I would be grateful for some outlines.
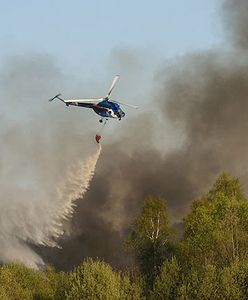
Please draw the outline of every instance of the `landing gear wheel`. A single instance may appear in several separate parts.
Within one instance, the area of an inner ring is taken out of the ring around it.
[[[101,119],[98,121],[101,123],[103,123],[103,120]]]

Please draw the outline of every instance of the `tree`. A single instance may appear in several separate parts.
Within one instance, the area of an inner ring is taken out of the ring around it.
[[[184,238],[179,248],[186,262],[192,265],[203,265],[207,263],[213,264],[222,267],[227,266],[234,261],[244,256],[248,253],[248,202],[245,198],[238,179],[232,178],[223,172],[220,176],[209,193],[193,203],[191,211],[188,216],[184,219],[185,233]]]
[[[87,259],[81,265],[77,267],[70,273],[69,277],[69,281],[70,287],[67,294],[67,300],[79,300],[81,299],[86,300],[101,299],[103,300],[120,299],[121,291],[121,284],[120,275],[113,272],[112,268],[107,264],[103,262],[99,261],[94,261],[91,259]]]
[[[0,268],[0,285],[2,289],[1,294],[4,289],[4,293],[7,295],[7,299],[14,300],[24,299],[27,300],[35,299],[39,300],[46,299],[54,299],[54,293],[52,288],[48,279],[43,272],[31,269],[19,264],[14,264],[12,265],[5,265]]]
[[[237,260],[231,264],[231,265],[220,270],[219,291],[222,297],[222,299],[248,299],[248,291],[247,287],[248,283],[248,258],[244,258],[240,260]]]
[[[127,274],[121,277],[121,291],[120,300],[140,300],[145,299],[143,295],[142,284],[142,280],[139,278],[134,279],[136,280],[131,280],[129,274]]]
[[[163,265],[160,271],[160,273],[156,278],[154,284],[153,290],[151,294],[151,299],[157,300],[158,299],[166,299],[170,300],[177,299],[177,292],[178,286],[181,282],[180,283],[181,277],[181,269],[177,260],[174,256],[171,260],[167,260]]]
[[[127,241],[128,248],[132,250],[137,263],[141,272],[145,276],[147,284],[151,287],[157,274],[159,273],[159,269],[167,257],[171,249],[171,243],[172,231],[170,227],[168,214],[164,199],[150,196],[146,198],[141,214],[134,220],[131,228],[131,232]]]
[[[185,273],[181,273],[181,281],[178,285],[177,291],[177,295],[174,299],[187,300],[204,300],[221,299],[225,298],[219,298],[218,279],[218,271],[215,265],[207,264],[200,268],[195,267],[190,269]]]
[[[45,274],[47,278],[48,279],[52,289],[54,292],[54,298],[55,300],[66,299],[66,294],[67,294],[70,287],[69,277],[69,273],[65,272],[57,272],[50,266],[49,265],[45,272]]]

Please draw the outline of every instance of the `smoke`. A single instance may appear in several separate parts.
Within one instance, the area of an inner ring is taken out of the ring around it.
[[[172,221],[179,221],[187,212],[193,199],[208,191],[218,175],[225,170],[240,178],[247,192],[248,166],[247,162],[248,100],[247,27],[248,5],[246,0],[232,1],[226,0],[223,4],[222,14],[229,38],[222,47],[186,55],[164,64],[156,74],[152,91],[148,100],[149,110],[134,118],[129,118],[128,125],[123,123],[122,130],[118,129],[118,138],[111,144],[105,145],[102,159],[98,166],[98,171],[93,181],[94,188],[88,192],[83,202],[79,202],[77,211],[72,221],[72,226],[77,233],[76,238],[62,241],[63,251],[56,251],[56,258],[53,258],[53,252],[47,253],[47,258],[53,261],[58,268],[68,268],[79,263],[85,256],[101,257],[117,266],[125,265],[129,259],[123,250],[122,245],[134,216],[139,212],[145,198],[148,194],[163,196],[166,200],[172,216]]]
[[[248,44],[248,34],[247,27],[248,19],[247,12],[248,8],[248,4],[246,0],[238,0],[234,1],[230,0],[226,0],[223,4],[223,9],[224,23],[228,30],[227,32],[230,39],[229,41],[236,47],[242,49],[247,50]]]
[[[73,115],[73,110],[69,114],[62,110],[58,112],[56,106],[49,105],[47,100],[63,82],[63,77],[53,60],[45,56],[36,55],[32,57],[27,56],[15,57],[5,63],[0,72],[2,116],[1,120],[0,139],[1,143],[0,170],[1,185],[0,194],[0,260],[4,262],[19,261],[33,267],[38,267],[44,263],[42,258],[34,250],[33,245],[42,245],[51,247],[58,246],[57,238],[64,233],[66,221],[72,214],[75,207],[75,200],[83,196],[89,187],[101,149],[99,146],[96,150],[93,141],[86,144],[82,141],[88,140],[87,135],[83,135],[80,122]],[[85,122],[84,127],[90,126]]]

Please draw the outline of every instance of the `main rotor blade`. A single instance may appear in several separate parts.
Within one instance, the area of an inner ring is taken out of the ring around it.
[[[136,109],[140,108],[137,106],[125,103],[119,101],[111,100],[111,102],[112,102],[123,105]]]
[[[116,75],[113,80],[107,95],[106,98],[109,98],[110,95],[116,84],[116,83],[118,80],[120,76],[118,75]]]
[[[79,99],[65,99],[64,101],[65,103],[70,102],[87,103],[98,103],[102,101],[104,99],[102,98],[83,98]]]

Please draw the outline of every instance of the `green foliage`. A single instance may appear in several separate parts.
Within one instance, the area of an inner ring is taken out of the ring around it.
[[[155,280],[153,290],[151,294],[151,299],[157,300],[158,299],[176,299],[177,297],[177,292],[178,284],[180,283],[181,271],[180,267],[176,258],[174,256],[172,259],[165,262],[162,267],[160,271],[160,273]]]
[[[52,267],[48,267],[46,271],[46,275],[49,281],[54,292],[54,298],[55,300],[66,299],[66,294],[70,287],[69,277],[69,273],[61,272],[55,272],[55,271]]]
[[[221,272],[219,287],[222,292],[223,298],[226,299],[248,299],[248,259],[246,258],[245,258],[239,261],[236,261],[228,267],[225,267]]]
[[[218,287],[219,287],[219,276],[217,268],[213,265],[207,264],[199,269],[195,268],[188,270],[187,274],[181,272],[181,282],[177,282],[176,297],[172,298],[163,298],[166,299],[184,299],[201,300],[222,299],[226,299],[221,297],[221,292]]]
[[[109,265],[103,262],[99,261],[94,261],[91,259],[87,259],[81,266],[77,267],[70,273],[69,278],[70,287],[66,299],[74,300],[81,299],[87,300],[100,299],[104,299],[108,300],[115,299],[120,299],[121,293],[121,282],[120,275],[113,272],[113,271]]]
[[[216,182],[212,190],[205,196],[193,203],[191,211],[188,216],[184,219],[185,231],[185,235],[183,240],[179,247],[182,257],[191,264],[196,265],[205,265],[206,263],[215,264],[223,267],[244,256],[248,253],[248,203],[243,194],[238,180],[233,178],[223,173]]]
[[[143,296],[143,291],[142,287],[143,285],[142,280],[131,281],[129,276],[127,275],[126,275],[122,277],[121,282],[121,295],[120,299],[127,300],[140,300],[145,299]]]
[[[222,268],[214,266],[215,265],[208,264],[200,268],[193,268],[188,270],[187,274],[183,274],[181,281],[178,285],[176,297],[172,298],[165,297],[160,299],[178,299],[199,300],[224,299],[235,300],[248,299],[248,291],[247,287],[248,279],[248,259],[243,260],[234,262],[230,266]]]
[[[8,296],[6,291],[4,287],[1,286],[0,289],[0,300],[6,300],[10,299]]]
[[[6,265],[0,268],[0,285],[2,289],[0,292],[7,296],[7,299],[35,299],[39,300],[44,299],[53,299],[53,291],[51,287],[50,283],[43,272],[35,271],[37,270],[30,269],[22,265],[14,264],[16,265]]]
[[[68,273],[62,272],[56,272],[50,267],[44,272],[33,270],[21,265],[5,265],[0,268],[0,300],[47,300],[52,299],[56,300],[67,299],[86,299],[128,300],[138,300],[143,299],[142,292],[142,283],[138,280],[132,282],[128,274],[122,276],[118,273],[114,272],[109,265],[103,262],[88,259],[82,263],[83,264],[72,271]]]
[[[37,271],[18,264],[0,266],[0,300],[40,300],[44,299],[87,300],[103,299],[110,300],[135,300],[146,299],[155,300],[159,299],[200,300],[220,299],[239,300],[248,299],[248,202],[245,197],[238,180],[226,174],[222,174],[208,193],[192,204],[191,210],[184,220],[185,233],[181,241],[178,241],[172,257],[172,231],[170,227],[168,214],[164,199],[148,197],[141,212],[133,222],[127,244],[133,252],[140,271],[134,278],[127,273],[114,272],[108,264],[98,260],[94,261],[89,258],[69,273],[57,272],[50,267],[45,271]]]
[[[245,200],[244,192],[243,191],[238,178],[232,178],[229,174],[225,173],[222,173],[216,181],[213,186],[209,193],[209,197],[210,199],[214,199],[217,194],[220,193],[224,194],[226,196],[230,199],[234,197],[239,200]]]
[[[148,285],[152,286],[155,277],[158,273],[160,267],[168,255],[171,245],[171,241],[172,231],[170,227],[168,214],[164,199],[152,197],[151,196],[146,198],[141,214],[135,219],[132,225],[131,233],[128,239],[127,244],[128,248],[132,250],[136,260],[142,273],[147,279]]]
[[[184,284],[187,283],[188,291],[188,295],[189,299],[197,299],[201,300],[206,299],[212,300],[210,299],[218,299],[218,283],[217,278],[216,267],[213,265],[207,264],[202,268],[198,270],[196,269],[191,270],[191,271],[186,278]]]

